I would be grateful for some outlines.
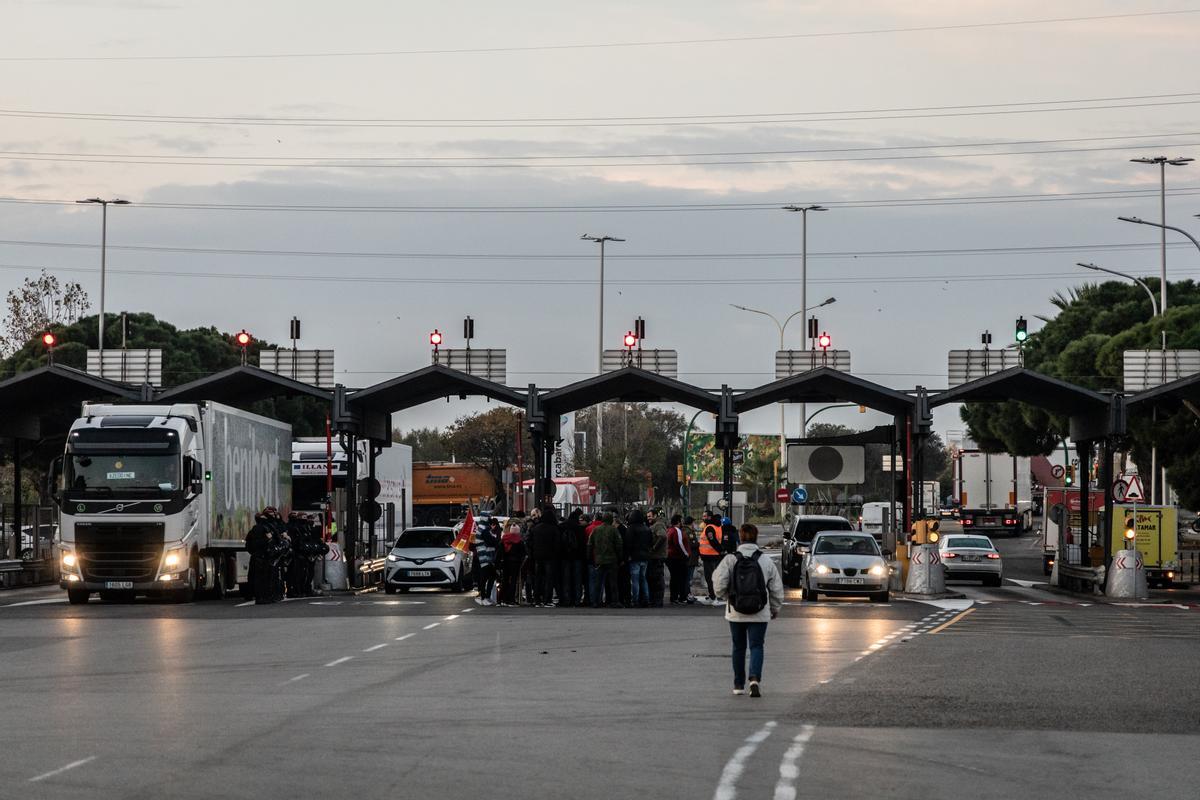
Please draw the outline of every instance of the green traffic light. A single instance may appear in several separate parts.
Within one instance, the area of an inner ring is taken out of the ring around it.
[[[1023,316],[1017,319],[1015,327],[1015,338],[1018,343],[1026,341],[1028,337],[1027,322]]]

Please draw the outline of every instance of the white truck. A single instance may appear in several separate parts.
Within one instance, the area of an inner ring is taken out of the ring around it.
[[[955,463],[955,480],[960,502],[960,522],[965,532],[973,530],[1018,535],[1033,528],[1033,515],[1032,478],[1029,458],[964,450],[959,453]]]
[[[324,437],[299,437],[292,444],[291,462],[293,509],[320,515],[329,500],[329,482],[335,492],[345,489],[348,474],[346,450],[337,439],[330,442]],[[374,553],[364,553],[365,557],[383,557],[401,533],[413,524],[413,472],[412,447],[393,442],[389,447],[382,448],[376,457],[375,474],[380,490],[375,500],[380,506],[381,516],[372,525],[376,546]],[[359,441],[356,472],[360,482],[368,476],[368,441]]]
[[[68,432],[64,456],[54,464],[53,475],[62,479],[54,494],[60,510],[61,585],[72,604],[86,603],[94,591],[107,599],[131,598],[139,593],[187,602],[200,590],[220,597],[237,588],[247,595],[249,555],[244,551],[244,538],[262,507],[275,506],[285,518],[291,504],[291,426],[215,402],[167,405],[142,404],[122,405],[86,404]]]

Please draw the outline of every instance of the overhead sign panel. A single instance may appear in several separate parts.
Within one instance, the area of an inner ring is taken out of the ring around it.
[[[259,365],[261,369],[295,380],[322,388],[334,389],[334,350],[291,349],[281,348],[261,351],[259,355]]]
[[[787,478],[789,482],[805,484],[862,484],[865,480],[865,447],[860,445],[789,445],[787,449]]]
[[[604,372],[611,372],[632,366],[673,379],[678,379],[678,354],[677,350],[653,349],[631,349],[603,350],[602,367]]]
[[[778,380],[823,367],[828,367],[848,373],[851,371],[851,363],[850,350],[778,350],[775,355],[775,373]]]
[[[433,352],[433,364],[439,364],[464,373],[496,383],[505,384],[507,379],[506,366],[506,350],[478,348],[462,349],[443,349]]]
[[[1018,349],[967,349],[967,350],[949,350],[948,383],[950,387],[980,379],[1009,368],[1022,366],[1022,355]]]
[[[101,354],[99,350],[87,350],[86,371],[90,374],[109,380],[138,385],[148,383],[155,387],[162,387],[162,349],[150,349],[110,350],[106,349],[103,353],[103,364],[101,364]]]
[[[1124,390],[1128,392],[1144,391],[1178,379],[1200,373],[1200,350],[1125,350],[1123,356]]]

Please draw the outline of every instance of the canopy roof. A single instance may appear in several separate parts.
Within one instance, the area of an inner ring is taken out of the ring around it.
[[[155,402],[196,402],[209,400],[239,407],[275,397],[314,397],[328,402],[332,402],[332,393],[321,388],[252,366],[243,365],[224,370],[194,381],[164,390],[156,395]]]
[[[70,367],[59,365],[49,365],[24,372],[0,382],[0,435],[32,439],[40,438],[43,420],[50,427],[66,428],[72,419],[78,416],[80,403],[89,400],[116,398],[135,401],[141,395],[140,388],[107,380]]]
[[[547,414],[565,414],[607,401],[644,402],[677,402],[700,410],[717,413],[721,398],[715,393],[636,367],[626,367],[621,369],[583,380],[548,392],[541,397],[541,403]]]
[[[930,397],[930,406],[967,402],[1000,402],[1010,400],[1021,401],[1058,414],[1075,416],[1107,410],[1110,404],[1109,398],[1101,393],[1021,367],[1013,367],[961,385]]]
[[[916,400],[909,395],[836,369],[825,366],[784,378],[745,392],[734,398],[734,410],[739,414],[778,402],[852,402],[896,416],[910,415],[915,406]]]

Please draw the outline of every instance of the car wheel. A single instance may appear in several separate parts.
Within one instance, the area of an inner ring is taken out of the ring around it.
[[[1002,578],[999,576],[988,576],[984,582],[985,585],[994,587],[998,587],[1002,585]]]
[[[890,600],[890,591],[879,592],[873,593],[869,596],[870,602],[877,603],[888,603]]]
[[[818,593],[808,588],[807,584],[801,584],[801,600],[809,602],[818,600]]]
[[[385,583],[384,588],[385,594],[391,595],[396,593],[396,587]]]
[[[409,587],[397,587],[397,591],[401,593],[409,593],[410,589]]]
[[[68,589],[67,592],[69,604],[74,605],[84,604],[88,603],[91,594],[89,591],[85,590]]]

